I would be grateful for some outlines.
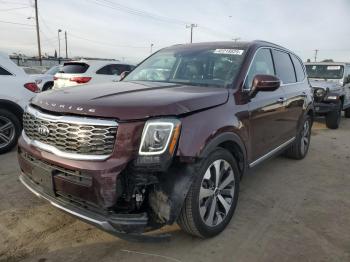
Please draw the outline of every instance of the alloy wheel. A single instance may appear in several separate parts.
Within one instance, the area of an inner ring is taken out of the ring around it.
[[[306,153],[309,145],[310,137],[310,125],[309,121],[305,121],[302,132],[301,143],[301,151],[303,155]]]
[[[0,116],[0,148],[3,148],[7,146],[12,142],[15,137],[15,127],[11,120],[3,116]]]
[[[199,207],[200,215],[203,221],[206,225],[211,227],[216,226],[223,222],[226,217],[230,211],[234,200],[233,201],[235,190],[235,179],[232,167],[228,162],[222,159],[220,159],[213,162],[208,168],[202,180],[202,181],[199,193]]]

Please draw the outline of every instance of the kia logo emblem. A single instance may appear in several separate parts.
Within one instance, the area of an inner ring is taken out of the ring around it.
[[[49,128],[43,125],[42,125],[40,126],[39,126],[37,130],[40,135],[44,136],[48,136],[50,132],[50,130],[48,129]]]

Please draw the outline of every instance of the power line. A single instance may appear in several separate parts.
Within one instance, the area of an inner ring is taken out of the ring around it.
[[[5,12],[15,10],[24,9],[31,8],[31,6],[26,6],[22,7],[13,8],[5,9],[0,9],[0,12]]]
[[[129,7],[129,6],[124,5],[110,1],[106,0],[92,0],[94,4],[112,9],[120,12],[124,12],[142,17],[160,21],[164,22],[177,24],[180,25],[184,25],[189,23],[188,21],[184,21],[177,19],[167,17],[156,14],[138,9]]]
[[[103,42],[90,39],[83,37],[70,33],[69,32],[69,36],[75,38],[76,38],[87,41],[98,44],[110,46],[117,47],[129,48],[133,48],[138,49],[136,48],[143,49],[149,48],[149,46],[136,46],[124,45],[120,45],[112,43]]]
[[[0,2],[8,4],[17,5],[27,5],[25,6],[29,5],[22,2],[18,2],[8,1],[0,0]]]
[[[6,21],[0,20],[0,23],[3,23],[16,25],[27,26],[33,27],[36,25],[28,24],[21,23]]]

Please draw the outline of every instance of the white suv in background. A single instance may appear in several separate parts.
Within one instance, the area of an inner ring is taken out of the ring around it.
[[[25,73],[24,70],[11,61],[7,55],[0,53],[0,154],[11,150],[16,144],[22,128],[22,117],[23,111],[30,99],[40,90],[32,78]]]
[[[120,63],[117,61],[83,60],[78,61],[66,62],[60,70],[55,76],[54,81],[54,85],[53,89],[56,89],[90,83],[115,82],[120,81],[120,75],[126,71],[130,71],[135,67],[129,64]]]

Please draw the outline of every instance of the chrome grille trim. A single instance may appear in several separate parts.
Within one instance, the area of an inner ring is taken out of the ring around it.
[[[118,125],[116,121],[110,120],[103,120],[95,118],[87,117],[62,116],[59,116],[51,115],[41,112],[30,106],[27,106],[26,110],[25,111],[33,115],[37,118],[48,121],[53,122],[61,122],[74,124],[89,125],[96,125],[100,126],[117,127]]]
[[[24,115],[24,119],[23,123],[24,127],[22,134],[23,139],[30,145],[64,158],[75,160],[96,160],[101,161],[107,159],[112,153],[114,149],[118,123],[111,120],[104,120],[84,117],[60,116],[49,115],[28,106]],[[43,124],[50,126],[51,130],[54,130],[52,135],[50,132],[48,139],[37,133],[36,129]],[[97,132],[103,131],[104,134],[94,133],[89,135],[81,134],[86,127],[90,127],[93,126]],[[75,129],[82,129],[77,134],[66,129]],[[62,125],[66,126],[63,134],[61,134]],[[103,139],[104,143],[97,143],[98,139]],[[104,136],[104,138],[96,138],[96,136]],[[73,135],[73,138],[69,137]]]

